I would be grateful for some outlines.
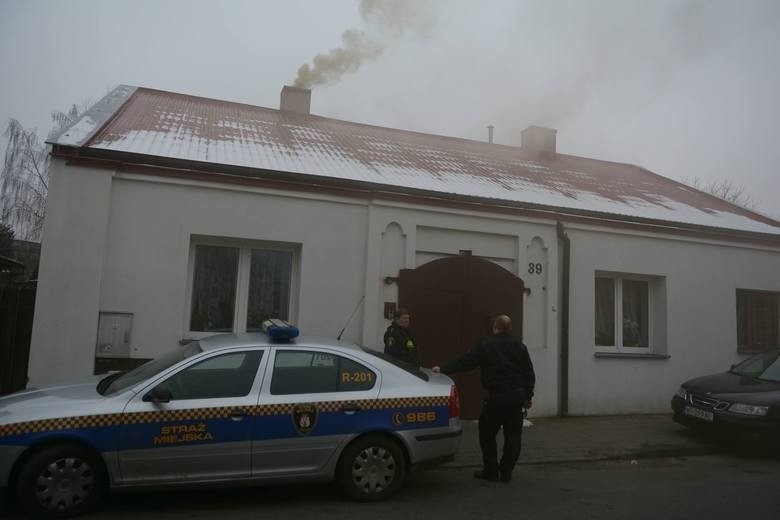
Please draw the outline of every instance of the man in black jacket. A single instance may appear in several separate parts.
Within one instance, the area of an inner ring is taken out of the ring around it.
[[[484,401],[479,421],[479,440],[483,458],[483,470],[475,472],[474,476],[481,479],[508,482],[512,477],[512,472],[521,452],[523,408],[531,408],[535,382],[534,369],[526,346],[510,336],[512,325],[509,316],[501,315],[494,320],[493,335],[479,340],[471,350],[442,367],[434,366],[433,371],[448,374],[470,370],[479,366],[481,384],[488,394]],[[504,445],[500,464],[497,459],[497,448],[496,435],[503,426]]]
[[[410,318],[409,312],[403,308],[398,308],[394,313],[394,320],[387,329],[384,335],[384,352],[398,359],[414,364],[418,364],[418,354],[417,347],[409,330]]]

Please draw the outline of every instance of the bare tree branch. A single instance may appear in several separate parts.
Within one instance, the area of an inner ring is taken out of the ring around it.
[[[39,241],[45,216],[45,204],[48,191],[50,154],[50,147],[41,141],[35,129],[26,130],[18,120],[10,119],[4,133],[8,140],[0,176],[0,221],[12,230],[17,238],[24,240]],[[85,108],[74,105],[66,112],[52,111],[52,120],[54,124],[49,136],[53,135],[77,120]]]
[[[737,205],[746,209],[753,210],[757,209],[757,202],[748,193],[744,184],[737,184],[733,181],[728,179],[716,180],[705,182],[700,177],[695,177],[691,180],[682,178],[682,182],[696,189],[713,195],[733,204]]]

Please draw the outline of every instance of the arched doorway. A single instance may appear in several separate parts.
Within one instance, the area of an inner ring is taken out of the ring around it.
[[[420,348],[420,363],[427,367],[443,364],[471,348],[477,339],[491,333],[492,318],[499,314],[507,314],[513,321],[513,336],[522,340],[522,323],[524,282],[500,266],[483,259],[467,256],[460,256],[435,260],[417,268],[401,270],[399,278],[399,305],[409,310],[412,317],[411,329]],[[472,419],[479,416],[483,394],[479,381],[479,369],[473,371],[452,376],[458,386],[461,398],[461,413],[463,418]]]

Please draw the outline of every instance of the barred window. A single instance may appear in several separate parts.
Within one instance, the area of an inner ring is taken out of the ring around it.
[[[737,328],[738,350],[745,352],[759,352],[780,347],[780,336],[779,332],[780,324],[780,293],[774,292],[737,289],[736,293],[737,305]]]

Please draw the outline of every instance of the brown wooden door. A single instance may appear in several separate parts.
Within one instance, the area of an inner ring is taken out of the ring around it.
[[[418,345],[421,365],[428,367],[443,364],[471,348],[478,339],[490,334],[493,316],[506,313],[513,321],[513,335],[522,340],[523,281],[501,267],[486,260],[464,256],[436,260],[413,270],[401,270],[399,278],[399,306],[408,309],[411,315],[410,329]],[[479,380],[479,369],[470,372],[453,375],[460,393],[462,418],[471,419],[479,417],[483,395]]]

